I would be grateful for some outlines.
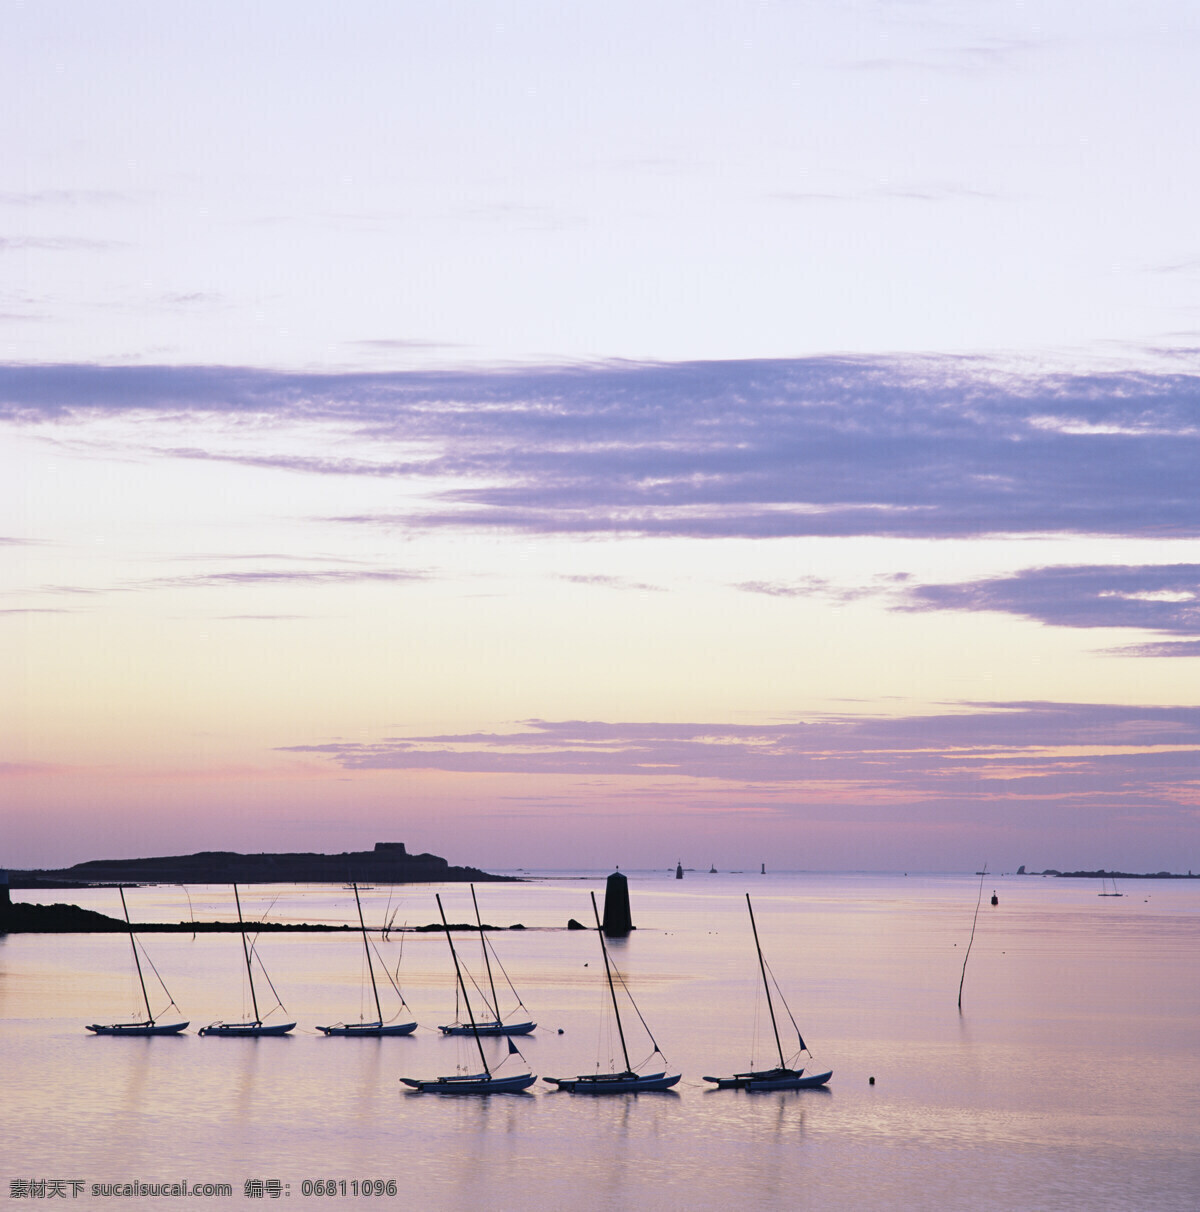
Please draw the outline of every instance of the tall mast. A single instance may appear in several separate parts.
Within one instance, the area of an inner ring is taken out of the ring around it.
[[[467,1011],[469,1022],[474,1036],[485,1073],[490,1078],[490,1072],[470,1006],[469,999],[449,927],[439,894],[435,894],[447,939],[456,971],[457,979]]]
[[[155,1021],[150,1006],[134,935],[123,891],[123,886],[118,885],[124,913],[129,931],[129,936],[145,1004],[148,1022],[153,1026]]]
[[[382,1012],[376,984],[374,976],[369,943],[362,912],[357,883],[352,883],[361,927],[364,946],[380,1026],[382,1027]]]
[[[237,909],[243,950],[246,964],[256,1025],[261,1024],[261,1019],[258,1008],[252,973],[251,957],[246,940],[246,934],[240,906],[240,897],[239,897],[236,882],[233,887]]]
[[[761,972],[780,1062],[781,1069],[786,1067],[781,1045],[766,971],[749,894],[747,892],[746,897]]]
[[[591,897],[598,934],[600,939],[613,1008],[625,1063],[625,1073],[632,1073],[632,1069],[629,1059],[613,982],[608,954],[598,911],[594,891]]]
[[[484,960],[492,995],[492,1006],[496,1023],[499,1024],[501,1020],[498,1000],[488,953],[488,946],[484,933],[474,888],[473,883],[470,888],[479,931]]]

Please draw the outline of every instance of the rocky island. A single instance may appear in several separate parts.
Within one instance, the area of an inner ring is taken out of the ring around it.
[[[516,878],[491,874],[472,867],[451,866],[446,859],[427,853],[410,856],[403,842],[377,842],[371,851],[335,853],[247,853],[208,851],[183,856],[87,861],[67,868],[9,871],[10,885],[15,888],[73,887],[120,883],[250,884],[259,883],[405,883],[510,881]]]

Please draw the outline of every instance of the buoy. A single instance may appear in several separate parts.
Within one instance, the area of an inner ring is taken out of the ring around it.
[[[994,891],[991,898],[991,903],[994,907],[998,905],[998,897]]]
[[[869,1084],[874,1086],[875,1082],[875,1077],[870,1075],[869,1080]]]

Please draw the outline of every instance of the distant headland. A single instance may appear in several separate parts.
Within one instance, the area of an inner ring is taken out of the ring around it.
[[[1046,869],[1040,872],[1026,872],[1023,864],[1017,871],[1018,875],[1030,874],[1063,878],[1121,879],[1132,880],[1163,879],[1200,879],[1190,869],[1185,875],[1163,871],[1152,873],[1137,873],[1102,869],[1096,870],[1062,871],[1055,869]]]
[[[12,888],[75,887],[119,883],[249,884],[262,883],[407,883],[512,881],[517,877],[496,875],[471,867],[451,866],[445,858],[426,853],[411,856],[402,842],[377,842],[373,850],[335,854],[301,853],[274,853],[244,854],[235,852],[209,851],[182,856],[111,860],[92,860],[61,869],[9,870],[9,881]]]

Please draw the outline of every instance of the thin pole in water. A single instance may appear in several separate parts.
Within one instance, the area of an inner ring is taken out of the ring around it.
[[[966,967],[974,937],[979,910],[982,899],[983,882],[986,875],[986,862],[980,874],[980,885],[970,938],[964,960],[958,995],[958,1008],[961,1013],[963,983],[965,979]]]

